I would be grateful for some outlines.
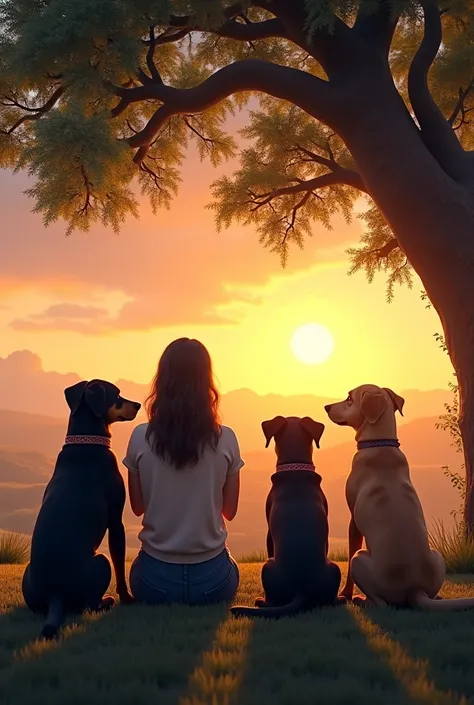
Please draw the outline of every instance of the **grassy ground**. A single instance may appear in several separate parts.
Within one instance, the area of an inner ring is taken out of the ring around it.
[[[445,705],[474,705],[474,611],[448,615],[431,615],[382,609],[362,611],[354,607],[331,609],[277,622],[237,620],[230,617],[225,606],[205,608],[153,608],[137,607],[119,608],[99,617],[88,616],[69,626],[60,642],[54,645],[37,644],[34,640],[42,623],[21,605],[20,583],[23,566],[0,566],[0,702],[4,705],[177,705],[402,705],[410,703]],[[259,564],[242,565],[239,602],[250,604],[259,592],[260,570]],[[454,578],[445,584],[444,596],[474,595],[474,585]]]

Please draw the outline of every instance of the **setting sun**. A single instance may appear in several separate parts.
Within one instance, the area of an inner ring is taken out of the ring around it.
[[[333,337],[327,328],[317,323],[309,323],[298,328],[295,332],[291,340],[291,346],[293,353],[298,360],[306,364],[319,364],[327,360],[333,351],[334,345]]]

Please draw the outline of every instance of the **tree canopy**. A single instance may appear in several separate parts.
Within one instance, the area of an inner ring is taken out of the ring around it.
[[[365,233],[359,246],[350,250],[351,272],[364,267],[370,279],[379,268],[388,272],[388,298],[396,282],[411,282],[410,265],[386,221],[373,202],[345,142],[326,117],[330,108],[344,114],[344,101],[338,103],[337,80],[330,75],[338,57],[355,50],[352,41],[353,32],[387,48],[390,72],[416,127],[423,128],[423,110],[436,110],[466,151],[472,148],[473,135],[468,114],[473,110],[474,64],[472,2],[453,0],[440,8],[434,0],[264,0],[233,3],[215,0],[0,0],[0,166],[27,170],[35,182],[28,192],[46,225],[63,218],[69,232],[99,222],[118,230],[128,214],[138,215],[135,179],[155,210],[169,205],[178,190],[181,166],[190,140],[196,141],[201,158],[217,164],[239,153],[236,139],[226,131],[226,116],[247,105],[250,112],[237,172],[218,178],[212,186],[212,203],[218,228],[237,221],[254,225],[264,245],[279,253],[284,264],[291,244],[301,246],[317,222],[330,229],[333,214],[341,213],[349,222],[356,198],[366,198]]]

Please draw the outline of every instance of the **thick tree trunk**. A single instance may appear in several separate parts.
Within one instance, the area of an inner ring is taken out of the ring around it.
[[[472,537],[474,534],[474,374],[473,370],[474,350],[472,350],[470,369],[466,370],[466,374],[462,375],[463,381],[459,386],[460,408],[460,415],[459,422],[463,443],[466,473],[466,497],[464,515],[467,531]]]
[[[386,75],[370,76],[369,70],[354,91],[363,97],[348,103],[347,118],[337,128],[354,157],[359,171],[373,199],[387,220],[408,260],[422,280],[425,289],[441,320],[449,353],[459,382],[460,410],[460,428],[464,447],[467,489],[465,516],[469,531],[474,534],[474,216],[473,191],[467,186],[458,184],[444,172],[423,143],[417,130],[390,78]]]
[[[465,285],[465,297],[456,308],[450,310],[450,304],[443,306],[440,314],[451,359],[456,372],[459,389],[459,425],[463,444],[466,478],[466,498],[464,514],[465,522],[468,534],[474,535],[474,269],[471,269],[469,277],[467,271],[459,272],[460,278],[464,279]],[[472,245],[474,249],[474,235],[471,234]]]

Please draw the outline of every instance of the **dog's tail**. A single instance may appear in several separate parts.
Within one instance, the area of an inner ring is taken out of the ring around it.
[[[447,612],[460,611],[470,609],[474,609],[474,598],[441,599],[432,599],[423,591],[417,591],[410,599],[411,605],[424,611],[441,612]]]
[[[49,601],[47,617],[46,622],[41,631],[40,638],[46,640],[52,640],[57,639],[59,630],[64,620],[64,608],[63,601],[54,595]]]
[[[305,596],[301,593],[297,593],[290,603],[281,606],[271,607],[253,607],[239,606],[237,605],[230,608],[231,613],[237,617],[250,617],[248,618],[261,617],[271,619],[276,619],[282,617],[294,615],[302,611],[306,602]]]

